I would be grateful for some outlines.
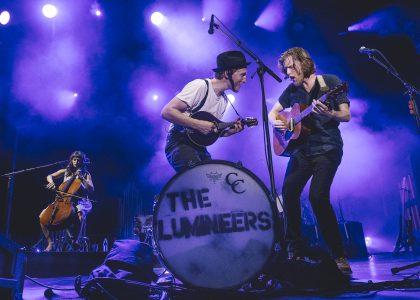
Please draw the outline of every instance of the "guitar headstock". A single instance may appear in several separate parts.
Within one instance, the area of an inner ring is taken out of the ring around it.
[[[328,106],[329,109],[332,109],[332,103],[331,101],[336,98],[340,94],[348,91],[348,86],[347,82],[343,82],[332,89],[325,94],[323,99],[322,101],[320,97],[320,100],[325,103],[324,104]]]
[[[258,120],[255,118],[251,117],[247,117],[241,120],[242,124],[247,126],[249,127],[253,127],[258,125]]]
[[[328,97],[332,97],[333,98],[337,97],[340,93],[347,92],[348,90],[348,86],[347,82],[344,82],[338,85],[328,92]]]

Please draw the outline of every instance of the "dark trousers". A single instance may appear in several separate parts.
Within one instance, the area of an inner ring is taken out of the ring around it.
[[[288,249],[293,255],[302,256],[301,225],[301,215],[300,196],[308,180],[312,177],[310,185],[309,198],[313,211],[315,215],[322,235],[334,257],[344,257],[344,249],[335,213],[330,202],[330,189],[337,169],[341,162],[342,151],[330,151],[324,154],[313,156],[305,156],[302,152],[297,152],[292,155],[288,164],[282,190],[286,223],[285,238],[288,243]]]
[[[189,141],[187,136],[183,133],[175,130],[171,130],[168,135],[166,143],[165,152],[168,161],[177,173],[189,168],[193,166],[199,162],[211,160],[211,156],[205,147],[199,147],[194,145]]]

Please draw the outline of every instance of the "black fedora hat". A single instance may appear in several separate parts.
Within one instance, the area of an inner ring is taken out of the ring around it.
[[[221,53],[217,56],[217,68],[212,69],[215,72],[219,72],[232,69],[238,69],[248,67],[246,66],[250,64],[251,63],[246,61],[245,55],[240,51],[232,50],[234,51],[228,51]]]

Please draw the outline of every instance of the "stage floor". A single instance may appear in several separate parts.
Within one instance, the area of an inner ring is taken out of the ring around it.
[[[401,271],[397,275],[392,275],[391,268],[400,267],[419,262],[420,260],[420,255],[406,254],[402,254],[398,256],[394,256],[390,253],[383,254],[376,254],[365,260],[350,260],[353,273],[352,285],[356,285],[359,283],[366,283],[370,281],[374,283],[387,282],[392,282],[386,285],[385,290],[373,290],[367,293],[348,293],[337,295],[333,297],[324,297],[318,294],[306,295],[285,295],[280,293],[276,295],[266,296],[262,296],[258,298],[263,300],[268,299],[331,299],[356,298],[385,299],[420,299],[420,288],[401,288],[404,278],[414,274],[410,279],[417,280],[417,286],[419,286],[419,282],[420,266]],[[73,289],[76,275],[71,277],[36,278],[41,284],[62,289]],[[46,288],[35,283],[26,278],[24,288],[23,299],[28,300],[48,299],[43,295]],[[51,299],[84,299],[78,297],[77,293],[73,290],[64,291],[60,290],[54,290],[54,295]],[[82,279],[88,279],[85,275]],[[177,297],[174,299],[181,299]]]

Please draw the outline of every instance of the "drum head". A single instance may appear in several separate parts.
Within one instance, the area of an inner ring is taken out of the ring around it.
[[[252,279],[261,272],[272,256],[275,242],[275,235],[273,214],[274,210],[267,188],[255,175],[241,165],[223,161],[212,161],[208,163],[203,163],[176,175],[167,183],[155,204],[153,220],[153,232],[154,240],[159,252],[159,257],[164,265],[178,278],[186,284],[196,287],[205,288],[235,288]]]

